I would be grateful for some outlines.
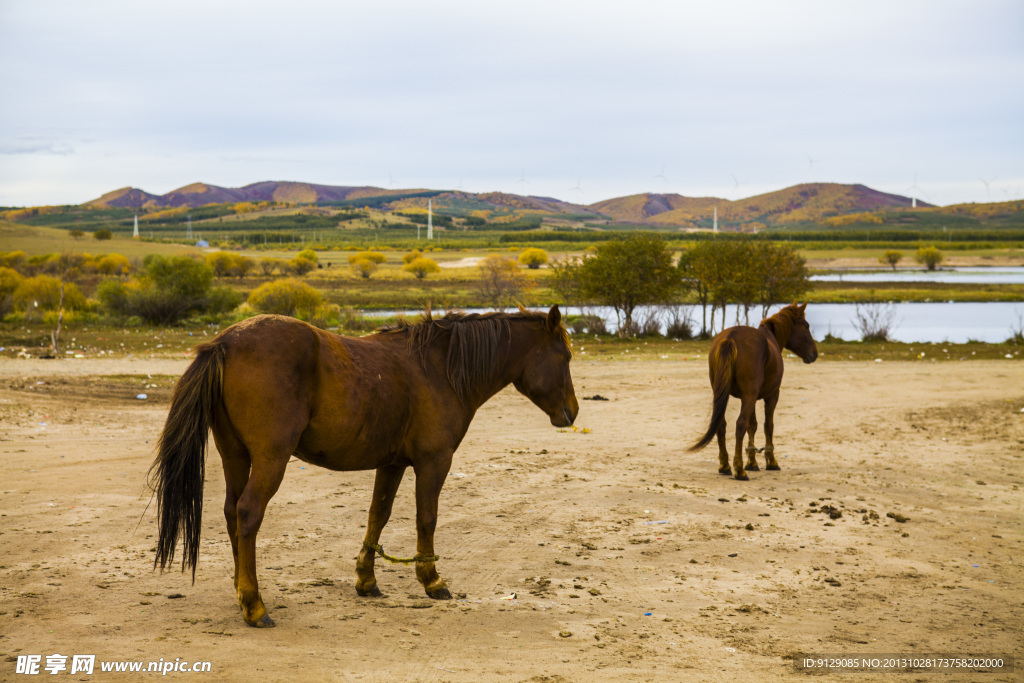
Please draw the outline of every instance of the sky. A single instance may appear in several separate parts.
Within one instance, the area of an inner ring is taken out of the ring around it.
[[[324,184],[508,192],[552,197],[584,204],[645,191],[738,199],[807,182],[855,183],[940,204],[1024,199],[1024,4],[1017,0],[702,1],[380,1],[372,3],[156,0],[0,0],[0,206],[79,204],[126,185],[160,195],[196,181],[233,188],[270,179]]]

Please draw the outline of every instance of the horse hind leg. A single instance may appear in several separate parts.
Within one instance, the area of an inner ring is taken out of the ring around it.
[[[374,574],[375,546],[379,545],[380,535],[390,517],[395,496],[405,472],[405,466],[390,466],[376,469],[373,497],[368,514],[367,530],[362,548],[357,558],[356,568],[357,576],[356,590],[358,595],[365,597],[378,597],[382,595]]]
[[[732,476],[732,470],[729,461],[729,454],[726,445],[726,430],[727,424],[725,419],[720,421],[716,431],[716,436],[719,452],[719,460],[720,462],[719,473],[728,476]]]
[[[224,512],[228,534],[231,542],[234,565],[233,585],[237,592],[239,572],[237,504],[248,482],[251,464],[249,453],[233,432],[221,429],[215,424],[213,431],[215,443],[220,454],[225,476],[226,490]]]
[[[746,470],[759,471],[759,467],[756,461],[756,455],[757,451],[755,445],[755,437],[757,429],[756,410],[752,410],[747,427],[747,444],[746,451],[747,459]]]
[[[245,622],[251,626],[264,628],[276,625],[268,613],[259,591],[256,566],[256,537],[264,517],[267,505],[280,486],[292,448],[272,455],[253,454],[253,464],[251,474],[242,494],[237,501],[237,534],[238,562],[237,595]]]

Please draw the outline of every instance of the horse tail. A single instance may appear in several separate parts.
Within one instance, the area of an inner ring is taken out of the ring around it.
[[[162,569],[172,564],[179,536],[183,536],[182,572],[191,567],[194,582],[200,539],[207,440],[214,412],[221,400],[223,375],[226,347],[217,340],[198,345],[196,358],[179,379],[173,391],[169,413],[159,441],[158,454],[149,472],[149,485],[157,497],[159,533],[154,564]]]
[[[709,363],[714,370],[714,376],[712,381],[713,395],[713,409],[709,425],[705,433],[697,443],[690,447],[689,451],[696,451],[705,447],[714,437],[720,424],[724,419],[734,374],[735,363],[738,353],[738,347],[732,339],[726,339],[710,353]]]

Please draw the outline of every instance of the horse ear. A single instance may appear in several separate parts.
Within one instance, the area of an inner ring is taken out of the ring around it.
[[[807,305],[807,302],[806,302],[801,305],[798,308],[801,313],[804,313]]]
[[[549,330],[552,331],[556,330],[560,324],[561,320],[561,313],[557,304],[551,307],[547,316],[546,325]]]

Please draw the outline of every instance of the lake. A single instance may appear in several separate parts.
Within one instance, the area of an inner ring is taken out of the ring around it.
[[[889,269],[838,271],[812,275],[810,281],[833,282],[919,282],[961,284],[1024,284],[1024,267],[1007,266],[1005,267],[965,267],[945,268],[934,271],[928,271],[924,269],[899,269],[895,271]]]

